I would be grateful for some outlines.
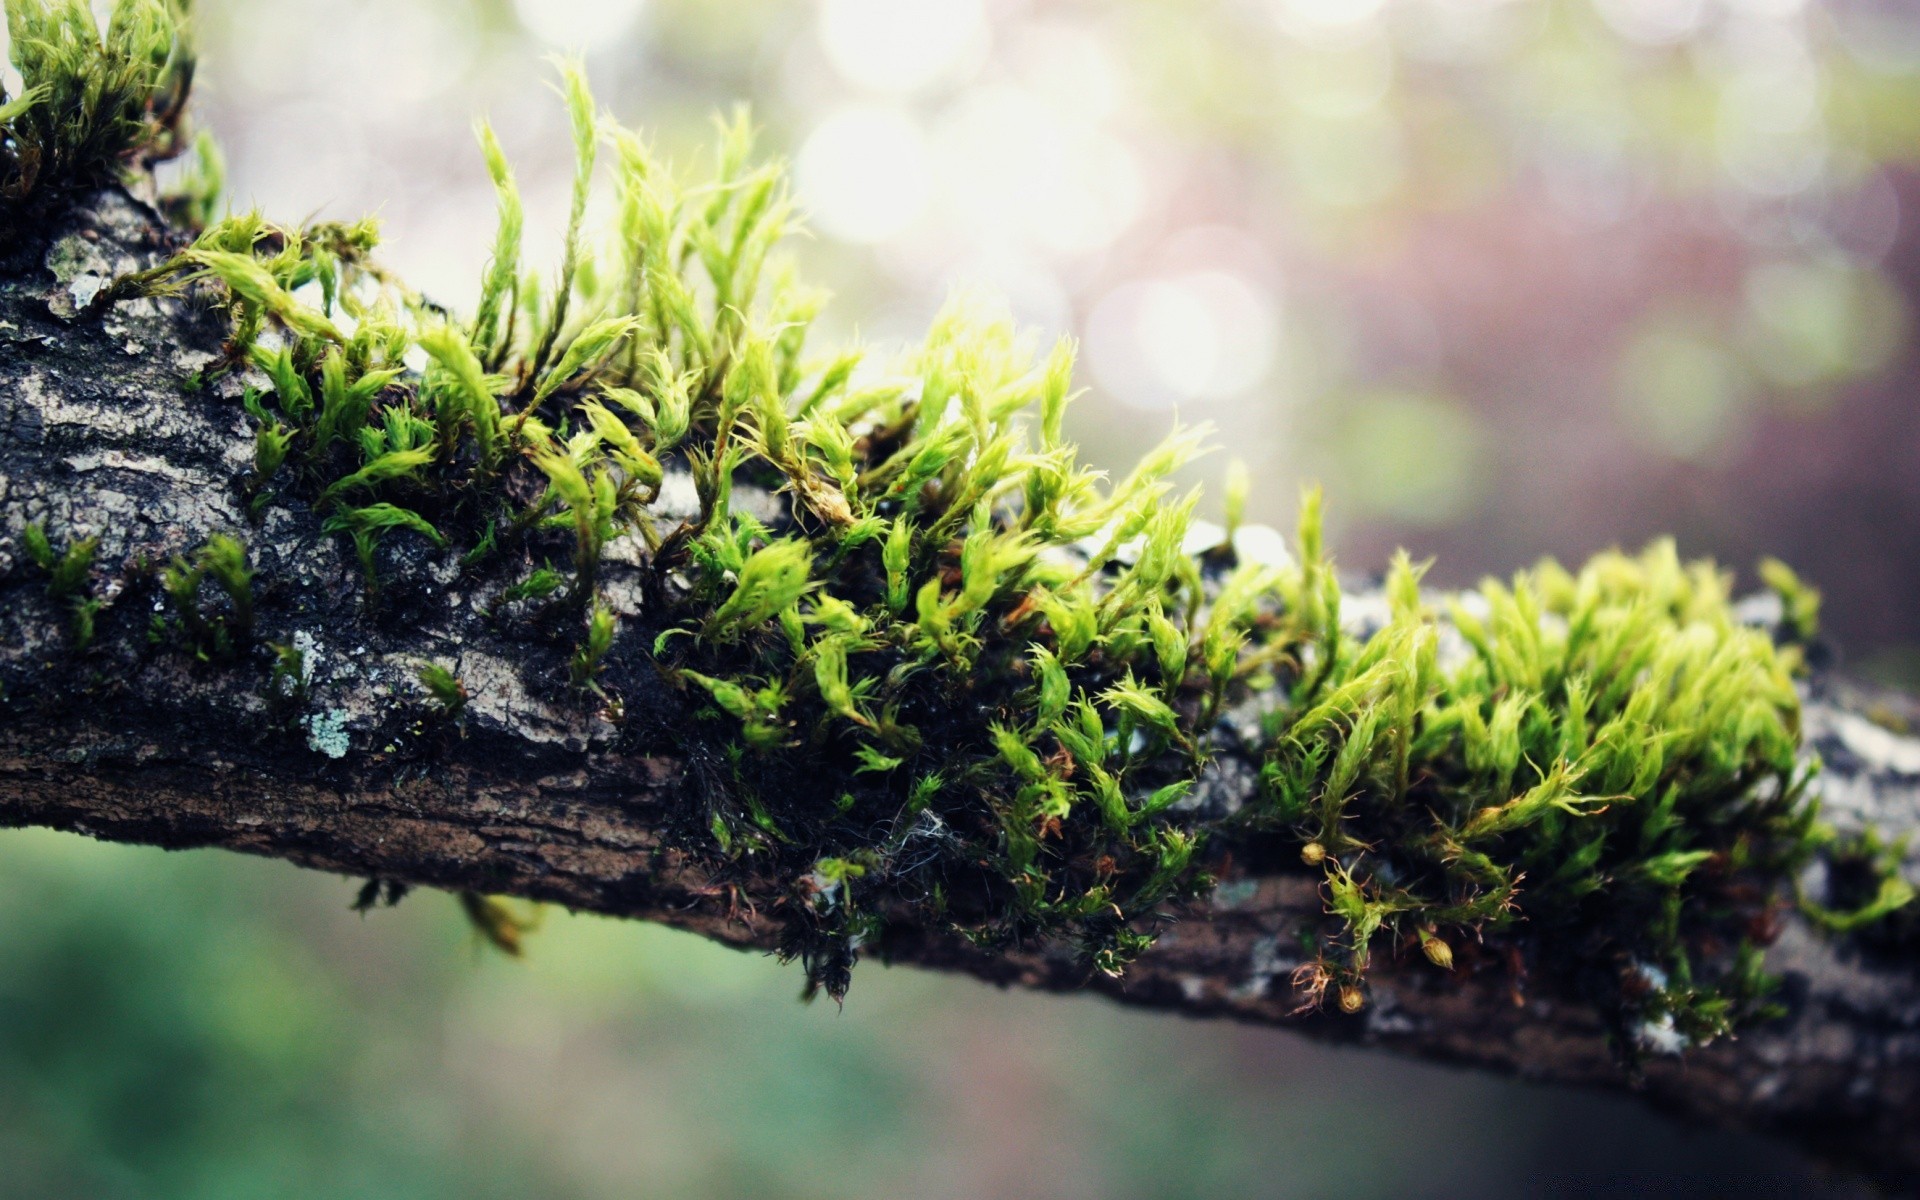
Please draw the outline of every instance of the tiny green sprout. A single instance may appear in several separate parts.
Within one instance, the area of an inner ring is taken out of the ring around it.
[[[582,228],[591,189],[599,140],[594,103],[587,86],[582,66],[576,60],[556,59],[572,127],[576,159],[576,167],[559,281],[555,290],[552,307],[542,323],[543,335],[529,359],[529,377],[539,378],[550,359],[565,325],[584,251]]]
[[[1196,785],[1194,779],[1179,779],[1152,791],[1133,814],[1130,824],[1137,824],[1164,812],[1190,795]]]
[[[1228,464],[1224,494],[1224,522],[1225,532],[1222,545],[1233,546],[1236,534],[1244,521],[1247,502],[1251,489],[1249,472],[1243,460],[1235,459]]]
[[[278,407],[287,416],[297,422],[304,422],[313,409],[313,390],[294,364],[291,348],[287,347],[272,349],[255,343],[249,351],[250,361],[264,372],[272,383]],[[258,422],[265,423],[272,420],[249,388],[243,399],[243,403]]]
[[[322,339],[337,345],[346,341],[337,325],[323,314],[298,300],[290,289],[252,255],[212,249],[194,249],[182,256],[189,264],[225,285],[236,304],[248,314],[273,317],[297,337]]]
[[[445,539],[432,524],[415,512],[384,502],[380,502],[356,508],[341,507],[328,517],[323,527],[327,532],[346,532],[352,537],[364,576],[370,588],[377,588],[378,582],[375,566],[375,552],[380,539],[389,532],[403,530],[414,532],[437,545],[445,545]]]
[[[472,568],[483,562],[498,548],[499,526],[495,521],[488,521],[473,546],[461,555],[460,564],[463,568]]]
[[[253,575],[244,545],[229,535],[215,534],[189,559],[179,555],[162,571],[161,582],[185,636],[187,649],[202,660],[230,660],[251,633],[253,622]],[[202,583],[210,579],[226,598],[226,609],[209,611],[201,606]]]
[[[1460,835],[1464,841],[1473,841],[1505,834],[1542,819],[1550,810],[1557,810],[1577,817],[1592,807],[1606,804],[1605,798],[1575,794],[1574,787],[1581,775],[1566,762],[1556,764],[1542,781],[1522,795],[1502,805],[1484,807],[1475,813],[1462,829]],[[1684,871],[1689,867],[1677,862],[1664,869]],[[1512,767],[1494,772],[1503,777],[1510,774]],[[1357,736],[1348,740],[1348,747],[1356,744],[1361,740]],[[1518,706],[1510,706],[1507,711],[1515,712]]]
[[[707,676],[689,670],[680,673],[682,677],[700,686],[706,690],[720,709],[744,721],[750,719],[756,711],[756,701],[748,689],[739,684]]]
[[[1001,759],[1018,777],[1029,782],[1039,782],[1049,779],[1050,772],[1037,753],[1029,746],[1025,737],[1020,731],[1000,725],[992,725],[989,730]]]
[[[1693,871],[1713,858],[1714,852],[1707,850],[1688,851],[1674,851],[1648,858],[1636,866],[1635,871],[1647,880],[1663,886],[1678,888]]]
[[[813,646],[815,678],[822,700],[830,711],[858,724],[871,726],[872,722],[858,708],[854,691],[848,680],[848,640],[843,637],[828,637]]]
[[[437,426],[448,440],[462,428],[472,433],[481,469],[490,473],[500,460],[502,445],[500,408],[494,387],[470,343],[451,326],[439,325],[419,334],[418,344],[441,368],[444,380],[433,384],[431,395]]]
[[[916,778],[912,783],[909,798],[903,811],[905,815],[912,816],[926,810],[947,786],[947,780],[942,773],[935,771]]]
[[[639,439],[622,419],[605,406],[590,401],[580,408],[596,434],[609,449],[613,460],[628,478],[648,489],[648,500],[655,499],[665,476],[658,461],[641,443]]]
[[[1039,726],[1050,726],[1064,714],[1072,693],[1072,685],[1067,673],[1057,657],[1044,646],[1035,645],[1028,649],[1037,683],[1033,716],[1034,723]]]
[[[601,670],[605,659],[612,645],[616,628],[616,619],[612,609],[596,596],[589,605],[585,637],[570,661],[570,674],[573,685],[580,688],[594,687],[594,680]]]
[[[1779,597],[1783,607],[1785,627],[1800,641],[1810,641],[1817,635],[1821,600],[1819,591],[1803,582],[1789,566],[1776,558],[1763,558],[1758,567],[1762,582]]]
[[[1173,828],[1163,827],[1154,832],[1148,847],[1154,861],[1153,870],[1134,898],[1133,905],[1141,907],[1152,905],[1169,895],[1188,875],[1188,869],[1199,843],[1197,835]]]
[[[583,330],[572,340],[556,365],[550,369],[535,391],[533,403],[536,408],[561,387],[578,385],[581,376],[612,355],[623,341],[639,327],[639,318],[623,317],[601,320]]]
[[[435,662],[423,662],[417,670],[417,678],[438,707],[442,715],[448,718],[457,718],[463,714],[468,700],[468,695],[464,683],[449,669]]]
[[[862,745],[855,750],[855,757],[859,764],[855,770],[855,774],[871,773],[890,774],[901,766],[905,761],[904,757],[888,755],[870,746]]]
[[[543,600],[557,592],[565,583],[566,578],[546,565],[534,569],[527,576],[504,589],[497,604],[502,605],[531,600]]]
[[[243,633],[251,628],[253,619],[252,573],[244,545],[229,535],[214,533],[200,553],[200,562],[230,600],[238,629]]]
[[[1186,742],[1179,719],[1172,707],[1152,689],[1141,685],[1130,676],[1115,683],[1100,693],[1100,701],[1124,716],[1156,730],[1175,742]]]
[[[883,550],[883,563],[887,581],[887,603],[896,614],[905,609],[909,596],[908,573],[914,533],[912,523],[903,517],[893,521],[885,540]]]
[[[74,598],[69,626],[75,650],[84,651],[92,644],[96,630],[96,619],[105,606],[105,602],[98,598]]]
[[[269,641],[264,643],[275,659],[269,679],[268,692],[271,697],[298,700],[304,700],[310,675],[304,651],[295,645]]]
[[[611,476],[603,470],[589,475],[570,454],[551,451],[538,451],[531,455],[531,462],[548,477],[551,496],[559,500],[573,524],[575,543],[575,594],[582,603],[591,594],[603,546],[612,535],[617,502],[617,492]]]
[[[488,362],[496,362],[511,338],[511,329],[502,330],[502,313],[507,314],[509,322],[514,312],[524,217],[523,205],[509,164],[490,125],[481,121],[475,128],[498,200],[498,232],[483,283],[469,347]]]
[[[1076,662],[1091,649],[1098,634],[1098,614],[1090,598],[1076,590],[1063,595],[1043,590],[1036,594],[1035,604],[1046,617],[1054,635],[1057,655],[1062,662],[1069,664]]]
[[[1163,679],[1176,683],[1185,679],[1189,648],[1186,633],[1164,614],[1158,604],[1147,607],[1146,618],[1150,638]]]
[[[29,559],[48,574],[47,589],[49,598],[57,602],[65,602],[75,599],[85,590],[99,544],[98,537],[87,537],[71,543],[64,552],[56,552],[40,524],[29,524],[21,534]]]
[[[256,428],[254,470],[251,486],[255,494],[255,507],[264,502],[263,492],[267,484],[283,465],[296,432],[276,421],[269,420]]]
[[[51,572],[55,569],[58,558],[42,526],[37,523],[32,523],[25,526],[22,533],[23,546],[32,562],[44,571]]]
[[[477,934],[484,942],[509,957],[518,958],[524,955],[526,937],[538,928],[543,913],[536,905],[522,912],[507,898],[486,895],[471,891],[461,891],[458,895],[462,911]]]
[[[56,552],[42,526],[36,523],[24,527],[21,541],[29,559],[48,575],[47,596],[54,604],[67,606],[69,613],[69,634],[75,651],[85,651],[93,641],[97,616],[104,607],[104,601],[87,595],[89,579],[99,543],[98,537],[87,537],[73,542],[62,552]]]
[[[369,489],[388,482],[408,478],[435,460],[435,447],[430,445],[423,448],[391,451],[380,455],[357,470],[336,480],[322,491],[320,499],[323,503],[334,499],[343,493],[361,489]]]

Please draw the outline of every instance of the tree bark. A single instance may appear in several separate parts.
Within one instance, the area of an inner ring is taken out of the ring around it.
[[[423,545],[386,551],[379,605],[364,605],[359,563],[294,499],[249,512],[252,443],[235,376],[183,386],[220,359],[224,320],[185,301],[136,300],[91,312],[93,293],[116,275],[157,262],[175,238],[137,198],[107,190],[0,264],[0,826],[37,825],[170,848],[219,846],[380,881],[521,896],[677,926],[740,948],[778,949],[788,881],[713,877],[675,848],[691,795],[723,789],[723,774],[680,736],[692,713],[634,636],[617,643],[602,682],[623,704],[624,720],[566,684],[565,651],[528,615],[495,611],[500,584]],[[1552,1081],[1637,1089],[1653,1103],[1699,1121],[1775,1132],[1897,1189],[1920,1187],[1920,946],[1829,935],[1788,909],[1766,953],[1789,1013],[1731,1040],[1623,1069],[1615,1035],[1592,1009],[1528,977],[1525,933],[1494,948],[1458,947],[1458,970],[1439,972],[1416,953],[1385,956],[1360,1015],[1302,1010],[1290,973],[1305,961],[1300,936],[1325,920],[1316,876],[1255,847],[1219,847],[1212,895],[1175,912],[1154,948],[1117,980],[1094,974],[1068,946],[1036,945],[990,955],[896,913],[869,955],[1029,988],[1098,990],[1127,1002],[1199,1016],[1224,1016]],[[1806,688],[1806,743],[1827,765],[1816,788],[1835,829],[1902,838],[1920,826],[1920,739],[1910,736],[1920,705],[1818,676]],[[153,568],[225,531],[244,537],[256,568],[252,648],[230,663],[204,663],[146,632],[164,602]],[[72,621],[25,556],[23,530],[35,524],[63,537],[99,537],[89,588],[103,602],[91,647],[76,649]],[[1259,761],[1231,746],[1211,765],[1194,802],[1225,812],[1252,798]],[[639,545],[619,543],[605,566],[601,591],[629,619],[646,609]],[[458,720],[438,713],[416,678],[426,659],[451,667],[471,696]],[[275,677],[269,642],[300,649],[299,679]],[[1902,870],[1920,884],[1920,845],[1907,846]]]

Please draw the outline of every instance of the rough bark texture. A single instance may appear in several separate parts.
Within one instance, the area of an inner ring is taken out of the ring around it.
[[[652,669],[641,637],[619,643],[604,682],[626,705],[621,723],[565,685],[564,650],[530,618],[489,615],[496,586],[464,574],[450,554],[383,562],[390,587],[368,611],[356,561],[299,503],[273,504],[254,522],[244,498],[252,445],[232,377],[196,392],[182,384],[219,355],[222,321],[177,302],[130,301],[103,314],[84,311],[98,285],[165,252],[169,235],[138,200],[108,191],[0,265],[0,826],[36,824],[161,847],[221,846],[362,877],[532,897],[581,909],[669,923],[739,947],[773,948],[780,934],[778,889],[714,881],[670,846],[690,790],[720,788],[718,771],[687,750],[685,701]],[[1920,1181],[1920,947],[1834,938],[1788,911],[1766,955],[1791,1012],[1730,1042],[1649,1060],[1632,1080],[1593,1010],[1528,977],[1524,935],[1502,951],[1462,946],[1452,974],[1405,954],[1378,967],[1368,1007],[1357,1016],[1298,1012],[1299,933],[1322,923],[1324,901],[1311,874],[1252,847],[1226,854],[1211,898],[1184,911],[1121,981],[1095,975],[1068,949],[1042,946],[989,957],[900,915],[871,954],[1027,987],[1100,990],[1125,1001],[1197,1015],[1235,1017],[1548,1080],[1640,1088],[1653,1103],[1716,1124],[1776,1131],[1900,1189]],[[1827,763],[1819,788],[1831,824],[1898,838],[1920,825],[1920,740],[1899,732],[1920,717],[1914,704],[1817,679],[1808,689],[1807,742]],[[163,599],[151,568],[223,531],[242,534],[258,569],[254,644],[233,663],[207,664],[145,634]],[[21,531],[30,524],[100,537],[91,592],[106,600],[93,649],[75,653],[66,616],[25,558]],[[472,696],[462,721],[439,718],[415,678],[424,658],[452,665]],[[1202,802],[1230,807],[1252,795],[1257,763],[1228,752],[1211,767]],[[630,617],[644,609],[637,552],[608,565],[603,591]],[[298,689],[272,679],[269,641],[302,648],[307,676]],[[1920,883],[1920,845],[1906,850],[1905,874]]]

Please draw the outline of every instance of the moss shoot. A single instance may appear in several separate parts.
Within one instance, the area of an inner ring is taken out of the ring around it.
[[[382,543],[413,538],[502,573],[509,551],[545,565],[504,587],[497,606],[542,604],[571,630],[570,681],[581,701],[626,719],[602,672],[620,655],[653,662],[692,702],[685,754],[698,764],[673,836],[718,878],[782,893],[788,944],[818,986],[839,995],[860,950],[898,921],[951,931],[988,950],[1038,941],[1076,946],[1092,970],[1121,973],[1180,902],[1201,893],[1222,849],[1281,855],[1322,881],[1327,913],[1297,980],[1305,1005],[1364,1009],[1369,969],[1382,952],[1417,951],[1435,972],[1523,931],[1540,969],[1627,1021],[1703,1042],[1761,1010],[1767,985],[1748,935],[1815,841],[1794,680],[1799,654],[1736,617],[1728,576],[1660,544],[1567,570],[1551,563],[1436,606],[1403,554],[1367,612],[1353,612],[1321,539],[1318,495],[1307,496],[1291,555],[1257,562],[1235,551],[1244,480],[1228,485],[1229,531],[1202,537],[1169,477],[1202,449],[1202,433],[1180,430],[1116,481],[1083,465],[1062,431],[1074,387],[1071,343],[1042,348],[988,303],[958,298],[899,362],[808,346],[823,301],[778,254],[796,219],[782,168],[757,162],[745,118],[724,122],[708,169],[683,175],[595,105],[577,66],[561,66],[578,163],[562,264],[550,280],[521,262],[522,202],[496,139],[479,129],[500,218],[470,319],[447,315],[378,268],[374,222],[283,227],[250,212],[211,221],[170,261],[110,286],[103,298],[201,291],[233,318],[224,371],[247,372],[254,510],[297,499],[356,549],[377,606]],[[169,4],[122,0],[101,49],[80,4],[6,0],[28,91],[5,107],[7,162],[63,164],[136,162],[171,135],[185,62]],[[228,662],[251,628],[248,555],[225,536],[166,571],[172,626],[193,654]],[[624,538],[644,546],[649,604],[625,629],[599,594],[606,548]],[[1262,763],[1257,794],[1234,806],[1206,802],[1210,766],[1229,752]],[[422,698],[457,719],[468,693],[443,666],[421,667]],[[1810,636],[1818,599],[1773,564],[1795,636]],[[586,230],[587,200],[604,173],[617,201],[611,229]],[[112,92],[97,118],[71,108],[76,79]],[[784,496],[777,515],[734,502],[739,483]],[[691,504],[662,502],[673,484],[691,486]],[[505,926],[470,897],[495,942]]]

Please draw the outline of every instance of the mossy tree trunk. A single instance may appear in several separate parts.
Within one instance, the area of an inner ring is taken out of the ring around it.
[[[197,389],[188,383],[221,357],[227,318],[180,301],[135,300],[92,312],[88,302],[110,278],[158,262],[179,241],[142,202],[111,189],[78,206],[58,227],[16,243],[0,274],[0,825],[41,825],[169,848],[220,846],[377,881],[531,898],[676,926],[740,948],[787,949],[781,907],[792,902],[791,879],[713,876],[673,847],[688,835],[685,796],[724,793],[730,776],[690,731],[692,702],[655,667],[643,638],[617,642],[598,681],[622,712],[568,683],[567,646],[532,613],[502,620],[489,601],[519,564],[497,561],[477,572],[421,543],[386,542],[378,603],[367,603],[359,562],[298,499],[251,512],[252,437],[232,374]],[[1234,1018],[1552,1081],[1638,1088],[1651,1102],[1697,1120],[1776,1132],[1899,1187],[1920,1182],[1920,949],[1910,931],[1871,942],[1819,932],[1791,908],[1761,932],[1787,1014],[1714,1045],[1669,1055],[1649,1030],[1637,1070],[1622,1070],[1619,1030],[1530,972],[1527,936],[1453,947],[1456,970],[1438,973],[1414,951],[1380,955],[1365,1010],[1353,1015],[1302,1006],[1291,975],[1308,960],[1301,936],[1324,922],[1323,876],[1265,844],[1213,846],[1216,887],[1207,899],[1178,908],[1154,947],[1117,979],[1093,972],[1071,947],[1034,943],[988,954],[906,911],[883,913],[883,935],[862,952],[887,961],[966,972],[1003,985],[1098,992],[1166,1011]],[[1827,822],[1897,840],[1920,826],[1920,740],[1900,732],[1920,709],[1816,676],[1806,694],[1805,734],[1827,765],[1817,785]],[[149,631],[167,604],[157,568],[226,532],[245,532],[255,578],[245,637],[234,652],[194,655]],[[100,540],[84,589],[93,630],[82,648],[74,597],[55,598],[24,547],[28,527],[86,531]],[[1203,777],[1197,802],[1226,812],[1254,797],[1259,761],[1228,746]],[[650,603],[641,557],[615,551],[600,567],[600,595],[624,618]],[[457,714],[434,702],[418,679],[424,661],[447,665],[467,694]],[[741,495],[735,503],[778,507],[779,497]],[[1920,846],[1901,865],[1920,883]]]

